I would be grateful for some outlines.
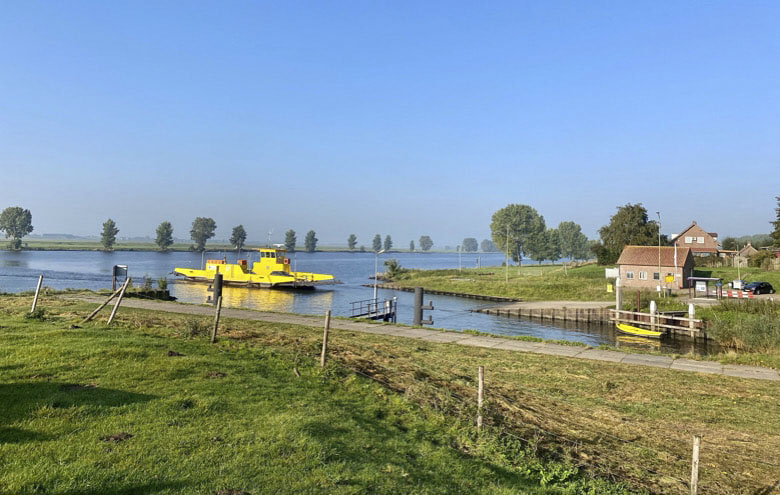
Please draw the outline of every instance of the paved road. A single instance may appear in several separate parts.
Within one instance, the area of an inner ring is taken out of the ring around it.
[[[661,368],[689,372],[695,372],[753,379],[780,381],[780,375],[776,369],[738,365],[725,365],[710,361],[702,361],[647,354],[632,354],[622,352],[538,342],[529,342],[497,337],[477,336],[455,332],[448,332],[393,325],[380,325],[354,320],[331,320],[331,328],[335,329],[416,339],[425,341],[532,353]],[[323,325],[324,317],[281,313],[271,313],[244,309],[222,308],[222,317],[319,327]],[[214,309],[209,307],[177,303],[134,299],[125,299],[122,304],[126,307],[176,313],[210,316],[214,314]],[[98,303],[105,299],[87,296],[79,299]]]

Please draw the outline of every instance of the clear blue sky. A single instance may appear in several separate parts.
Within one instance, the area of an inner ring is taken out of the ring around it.
[[[241,222],[254,240],[294,227],[300,236],[313,227],[322,243],[341,243],[352,232],[367,246],[375,233],[390,234],[399,247],[428,233],[440,247],[468,236],[488,238],[491,213],[509,203],[532,204],[553,227],[563,220],[577,221],[591,238],[620,204],[642,202],[652,214],[660,209],[665,233],[678,232],[693,220],[722,236],[768,232],[780,185],[780,2],[405,2],[358,1],[296,2],[4,2],[0,19],[0,208],[17,204],[32,210],[37,233],[97,234],[107,216],[117,220],[121,236],[150,235],[161,220],[173,221],[176,237],[186,237],[194,216],[213,216],[222,239]]]

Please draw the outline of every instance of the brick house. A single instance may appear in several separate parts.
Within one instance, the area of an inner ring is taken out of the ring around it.
[[[655,246],[626,246],[617,261],[622,288],[642,288],[655,290],[658,285],[674,289],[688,288],[688,277],[693,276],[694,262],[691,248],[669,247],[660,247],[661,275],[658,271],[659,259],[659,248]],[[674,275],[674,281],[670,283],[665,282],[665,276]]]
[[[739,250],[737,255],[740,257],[744,258],[748,258],[752,256],[758,252],[758,250],[752,246],[750,242],[748,242],[743,248]]]
[[[704,231],[694,220],[692,224],[680,233],[672,236],[672,243],[679,248],[690,248],[691,252],[695,254],[718,254],[718,234]]]

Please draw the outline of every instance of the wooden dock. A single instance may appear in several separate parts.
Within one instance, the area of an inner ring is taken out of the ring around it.
[[[425,288],[425,293],[428,294],[441,295],[466,298],[470,299],[497,302],[521,302],[521,299],[505,297],[474,294],[436,290]],[[414,287],[406,287],[387,283],[377,284],[377,288],[410,292],[414,292]],[[373,288],[373,285],[363,284],[364,287],[369,287]]]
[[[610,313],[608,308],[568,308],[564,307],[558,308],[510,308],[504,309],[500,307],[491,307],[473,310],[475,312],[499,316],[544,320],[568,322],[580,322],[596,324],[606,324],[610,323]]]

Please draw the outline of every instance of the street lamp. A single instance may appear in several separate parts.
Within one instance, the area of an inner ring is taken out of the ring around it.
[[[375,253],[375,272],[374,279],[375,279],[374,283],[373,298],[376,303],[377,297],[377,284],[378,274],[377,276],[378,270],[378,255],[383,253],[386,251],[383,249],[376,252]]]
[[[658,278],[658,284],[659,292],[662,287],[661,278],[661,223],[660,212],[658,211],[656,212],[658,219]]]

